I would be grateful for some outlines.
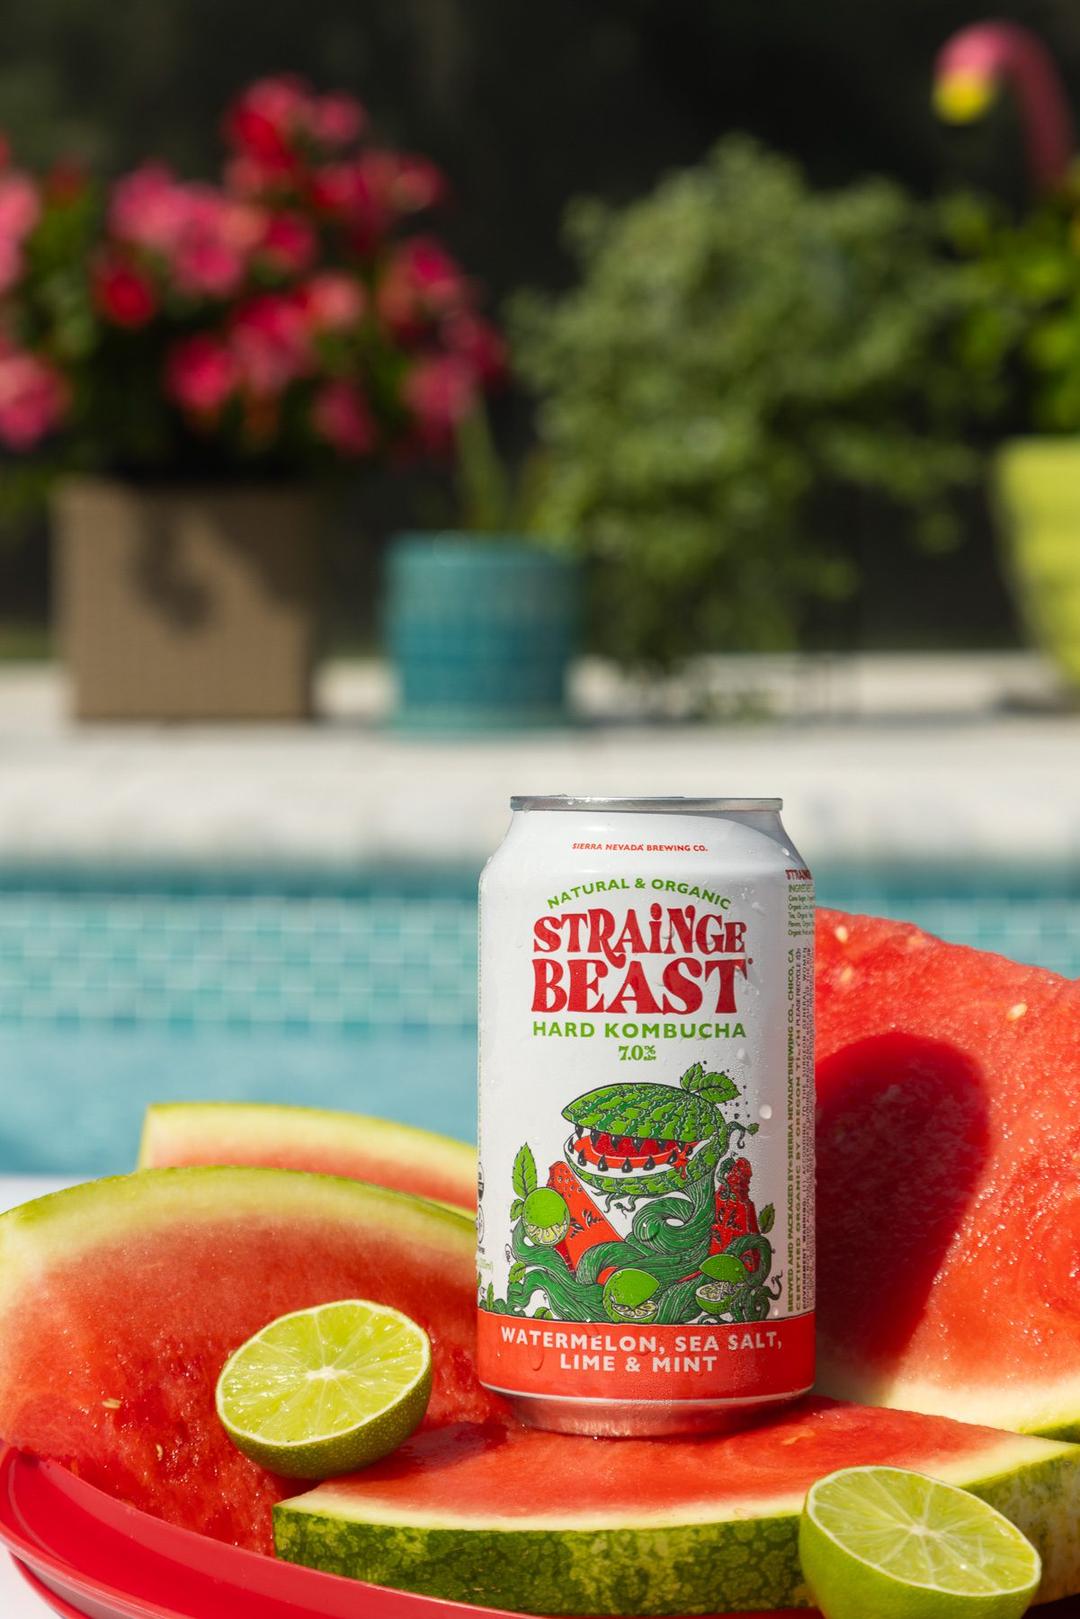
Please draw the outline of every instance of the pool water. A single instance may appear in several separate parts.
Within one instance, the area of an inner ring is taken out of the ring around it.
[[[202,871],[55,867],[0,871],[0,1055],[5,1081],[0,1126],[0,1170],[68,1174],[120,1171],[133,1162],[143,1107],[153,1099],[212,1098],[284,1100],[382,1113],[459,1136],[472,1136],[475,1051],[475,871]],[[910,919],[942,935],[1080,977],[1080,873],[850,869],[818,873],[821,902]]]

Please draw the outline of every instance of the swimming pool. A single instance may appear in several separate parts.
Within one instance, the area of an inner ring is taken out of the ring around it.
[[[475,870],[242,870],[54,865],[0,870],[0,1061],[5,1079],[0,1125],[0,1170],[74,1174],[123,1169],[133,1161],[142,1109],[153,1098],[222,1097],[293,1101],[379,1112],[460,1136],[472,1134],[475,1045]],[[1080,871],[848,868],[818,872],[821,902],[911,919],[944,936],[1080,976]]]

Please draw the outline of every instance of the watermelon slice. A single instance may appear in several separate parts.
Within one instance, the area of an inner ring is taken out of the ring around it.
[[[564,1162],[557,1162],[550,1167],[547,1185],[563,1197],[569,1210],[571,1222],[567,1235],[557,1246],[556,1250],[571,1269],[575,1271],[584,1253],[594,1246],[622,1240],[618,1233]]]
[[[902,1464],[968,1487],[1000,1508],[1034,1540],[1044,1556],[1043,1601],[1074,1590],[1080,1582],[1080,1447],[972,1427],[945,1419],[842,1405],[817,1398],[740,1434],[696,1440],[592,1440],[493,1425],[456,1425],[417,1436],[389,1459],[351,1478],[329,1482],[274,1509],[275,1539],[279,1556],[316,1568],[448,1599],[551,1615],[696,1614],[806,1605],[796,1546],[798,1522],[805,1491],[813,1481],[838,1467],[873,1462]]]
[[[168,1520],[250,1548],[269,1550],[271,1509],[296,1490],[235,1452],[216,1421],[212,1391],[231,1349],[278,1313],[333,1298],[365,1294],[403,1309],[426,1326],[435,1348],[435,1388],[425,1429],[395,1457],[330,1492],[309,1492],[278,1520],[280,1549],[291,1558],[408,1585],[554,1613],[760,1607],[797,1600],[794,1527],[800,1497],[811,1477],[847,1462],[893,1460],[924,1468],[983,1491],[1037,1541],[1047,1559],[1047,1597],[1080,1586],[1080,1447],[974,1429],[945,1420],[815,1402],[738,1434],[702,1440],[640,1442],[585,1440],[522,1431],[503,1404],[480,1389],[473,1369],[474,1235],[470,1220],[426,1202],[342,1179],[261,1169],[199,1167],[145,1172],[56,1194],[0,1217],[0,1437],[65,1463],[85,1479]]]
[[[139,1168],[218,1164],[246,1164],[340,1175],[407,1192],[475,1213],[477,1200],[477,1163],[475,1150],[464,1143],[398,1123],[351,1113],[270,1104],[175,1103],[151,1105],[146,1112],[139,1158]]]
[[[474,1373],[475,1233],[471,1220],[432,1204],[342,1179],[249,1168],[196,1168],[155,1171],[94,1183],[38,1200],[0,1217],[0,1438],[66,1464],[88,1481],[164,1518],[241,1545],[270,1550],[270,1505],[293,1488],[239,1455],[219,1425],[214,1408],[215,1381],[228,1354],[268,1321],[288,1311],[343,1297],[368,1296],[399,1308],[426,1327],[436,1349],[436,1369],[428,1424],[491,1419],[502,1407],[479,1386]]]
[[[826,912],[819,914],[817,986],[819,1385],[831,1394],[1030,1432],[1080,1437],[1080,1298],[1076,1286],[1080,1238],[1080,983],[978,951],[942,942],[909,925]]]

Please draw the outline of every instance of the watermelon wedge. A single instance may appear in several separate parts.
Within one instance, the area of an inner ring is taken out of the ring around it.
[[[477,1199],[477,1163],[475,1149],[457,1140],[386,1120],[345,1112],[259,1103],[169,1103],[149,1106],[144,1121],[138,1168],[218,1164],[255,1165],[339,1175],[406,1192],[475,1214]]]
[[[0,1437],[17,1446],[65,1462],[83,1478],[163,1518],[240,1545],[270,1550],[270,1506],[293,1488],[239,1455],[219,1425],[214,1408],[214,1385],[228,1353],[279,1314],[330,1300],[364,1295],[397,1307],[426,1327],[437,1353],[428,1425],[493,1419],[502,1406],[479,1387],[474,1373],[475,1233],[472,1221],[436,1205],[342,1179],[250,1168],[193,1168],[155,1171],[93,1183],[38,1200],[0,1217]]]
[[[1080,1295],[1076,1292],[1080,1230],[1080,984],[985,953],[941,942],[913,927],[873,918],[825,912],[819,914],[817,984],[819,1387],[834,1395],[1029,1432],[1080,1437]]]
[[[862,1408],[814,1399],[737,1435],[694,1440],[592,1440],[488,1424],[450,1426],[418,1436],[381,1464],[280,1503],[273,1514],[278,1555],[322,1570],[449,1599],[552,1615],[701,1614],[807,1605],[797,1554],[797,1526],[805,1492],[813,1481],[836,1468],[875,1461],[905,1465],[970,1488],[1000,1508],[1034,1540],[1044,1556],[1043,1601],[1075,1590],[1080,1582],[1080,1447],[973,1427],[941,1418]]]
[[[306,1494],[277,1519],[280,1551],[295,1560],[420,1589],[551,1612],[719,1611],[802,1601],[796,1581],[794,1526],[800,1497],[811,1477],[847,1462],[891,1460],[925,1468],[986,1493],[1040,1544],[1047,1562],[1046,1597],[1080,1587],[1080,1447],[971,1428],[942,1419],[815,1402],[738,1434],[704,1440],[638,1442],[585,1440],[528,1432],[476,1383],[473,1361],[475,1283],[473,1222],[433,1204],[351,1181],[268,1169],[196,1167],[143,1172],[58,1193],[0,1217],[0,1437],[65,1464],[85,1480],[174,1523],[253,1549],[271,1549],[271,1512],[296,1490],[235,1452],[214,1416],[214,1385],[227,1353],[261,1325],[290,1309],[359,1293],[395,1305],[425,1325],[435,1349],[435,1387],[425,1428],[393,1458],[355,1478]]]

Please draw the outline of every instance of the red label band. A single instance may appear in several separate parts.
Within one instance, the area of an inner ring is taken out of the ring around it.
[[[742,1324],[629,1327],[599,1323],[564,1323],[501,1315],[481,1310],[478,1317],[478,1370],[482,1383],[500,1390],[529,1395],[632,1400],[757,1400],[808,1389],[814,1379],[814,1314]]]

